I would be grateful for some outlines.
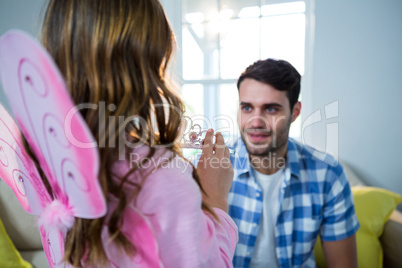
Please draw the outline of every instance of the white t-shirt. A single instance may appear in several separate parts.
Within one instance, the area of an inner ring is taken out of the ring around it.
[[[274,268],[279,267],[275,251],[275,225],[279,208],[279,195],[280,187],[284,179],[284,168],[282,168],[274,174],[270,175],[266,175],[256,171],[255,172],[256,179],[262,188],[263,202],[263,208],[259,231],[256,241],[253,254],[250,265],[251,268]]]

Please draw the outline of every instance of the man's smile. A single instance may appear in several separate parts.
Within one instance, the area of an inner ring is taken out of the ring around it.
[[[255,143],[263,142],[264,141],[272,135],[272,132],[266,129],[246,129],[245,132],[250,142]]]

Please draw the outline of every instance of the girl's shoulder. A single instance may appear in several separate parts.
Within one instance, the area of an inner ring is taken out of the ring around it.
[[[120,158],[113,166],[113,172],[119,177],[124,177],[125,174],[132,173],[131,179],[136,180],[145,178],[153,180],[159,177],[167,177],[170,181],[175,180],[179,180],[185,178],[192,178],[192,173],[194,168],[191,162],[184,159],[176,153],[169,149],[163,147],[155,148],[151,148],[148,146],[144,145],[139,147],[131,149],[131,151]]]
[[[137,165],[138,163],[142,164],[132,174],[131,178],[136,182],[142,181],[136,205],[142,210],[150,212],[156,206],[161,207],[161,203],[174,207],[182,207],[182,211],[189,208],[201,207],[201,191],[193,176],[193,172],[194,168],[191,162],[184,159],[169,149],[163,148],[156,148],[152,156],[149,157],[150,147],[133,150],[134,156],[131,160],[131,164]]]

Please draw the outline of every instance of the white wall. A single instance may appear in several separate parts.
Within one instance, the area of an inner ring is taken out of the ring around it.
[[[339,130],[339,156],[353,168],[370,185],[383,187],[402,194],[402,122],[400,113],[402,104],[402,0],[315,0],[315,37],[313,59],[312,87],[304,90],[312,95],[308,98],[311,108],[308,114],[304,114],[304,119],[315,110],[320,109],[325,119],[324,107],[329,104],[338,101],[338,116],[320,123],[312,125],[306,129],[305,133],[307,141],[323,148],[327,145],[326,138],[326,123],[337,123]]]

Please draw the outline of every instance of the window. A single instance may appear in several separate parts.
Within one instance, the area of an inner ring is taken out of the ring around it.
[[[306,18],[306,1],[272,0],[176,0],[174,9],[181,9],[175,14],[180,14],[181,19],[174,18],[173,27],[178,38],[179,54],[178,70],[182,93],[187,108],[186,115],[191,116],[196,123],[201,125],[205,128],[210,127],[220,131],[226,136],[233,133],[238,133],[237,119],[238,97],[236,85],[236,80],[244,69],[258,59],[273,58],[285,59],[294,65],[303,76],[305,65]],[[300,118],[292,125],[290,135],[296,138],[300,137]],[[164,5],[173,8],[170,0]]]

